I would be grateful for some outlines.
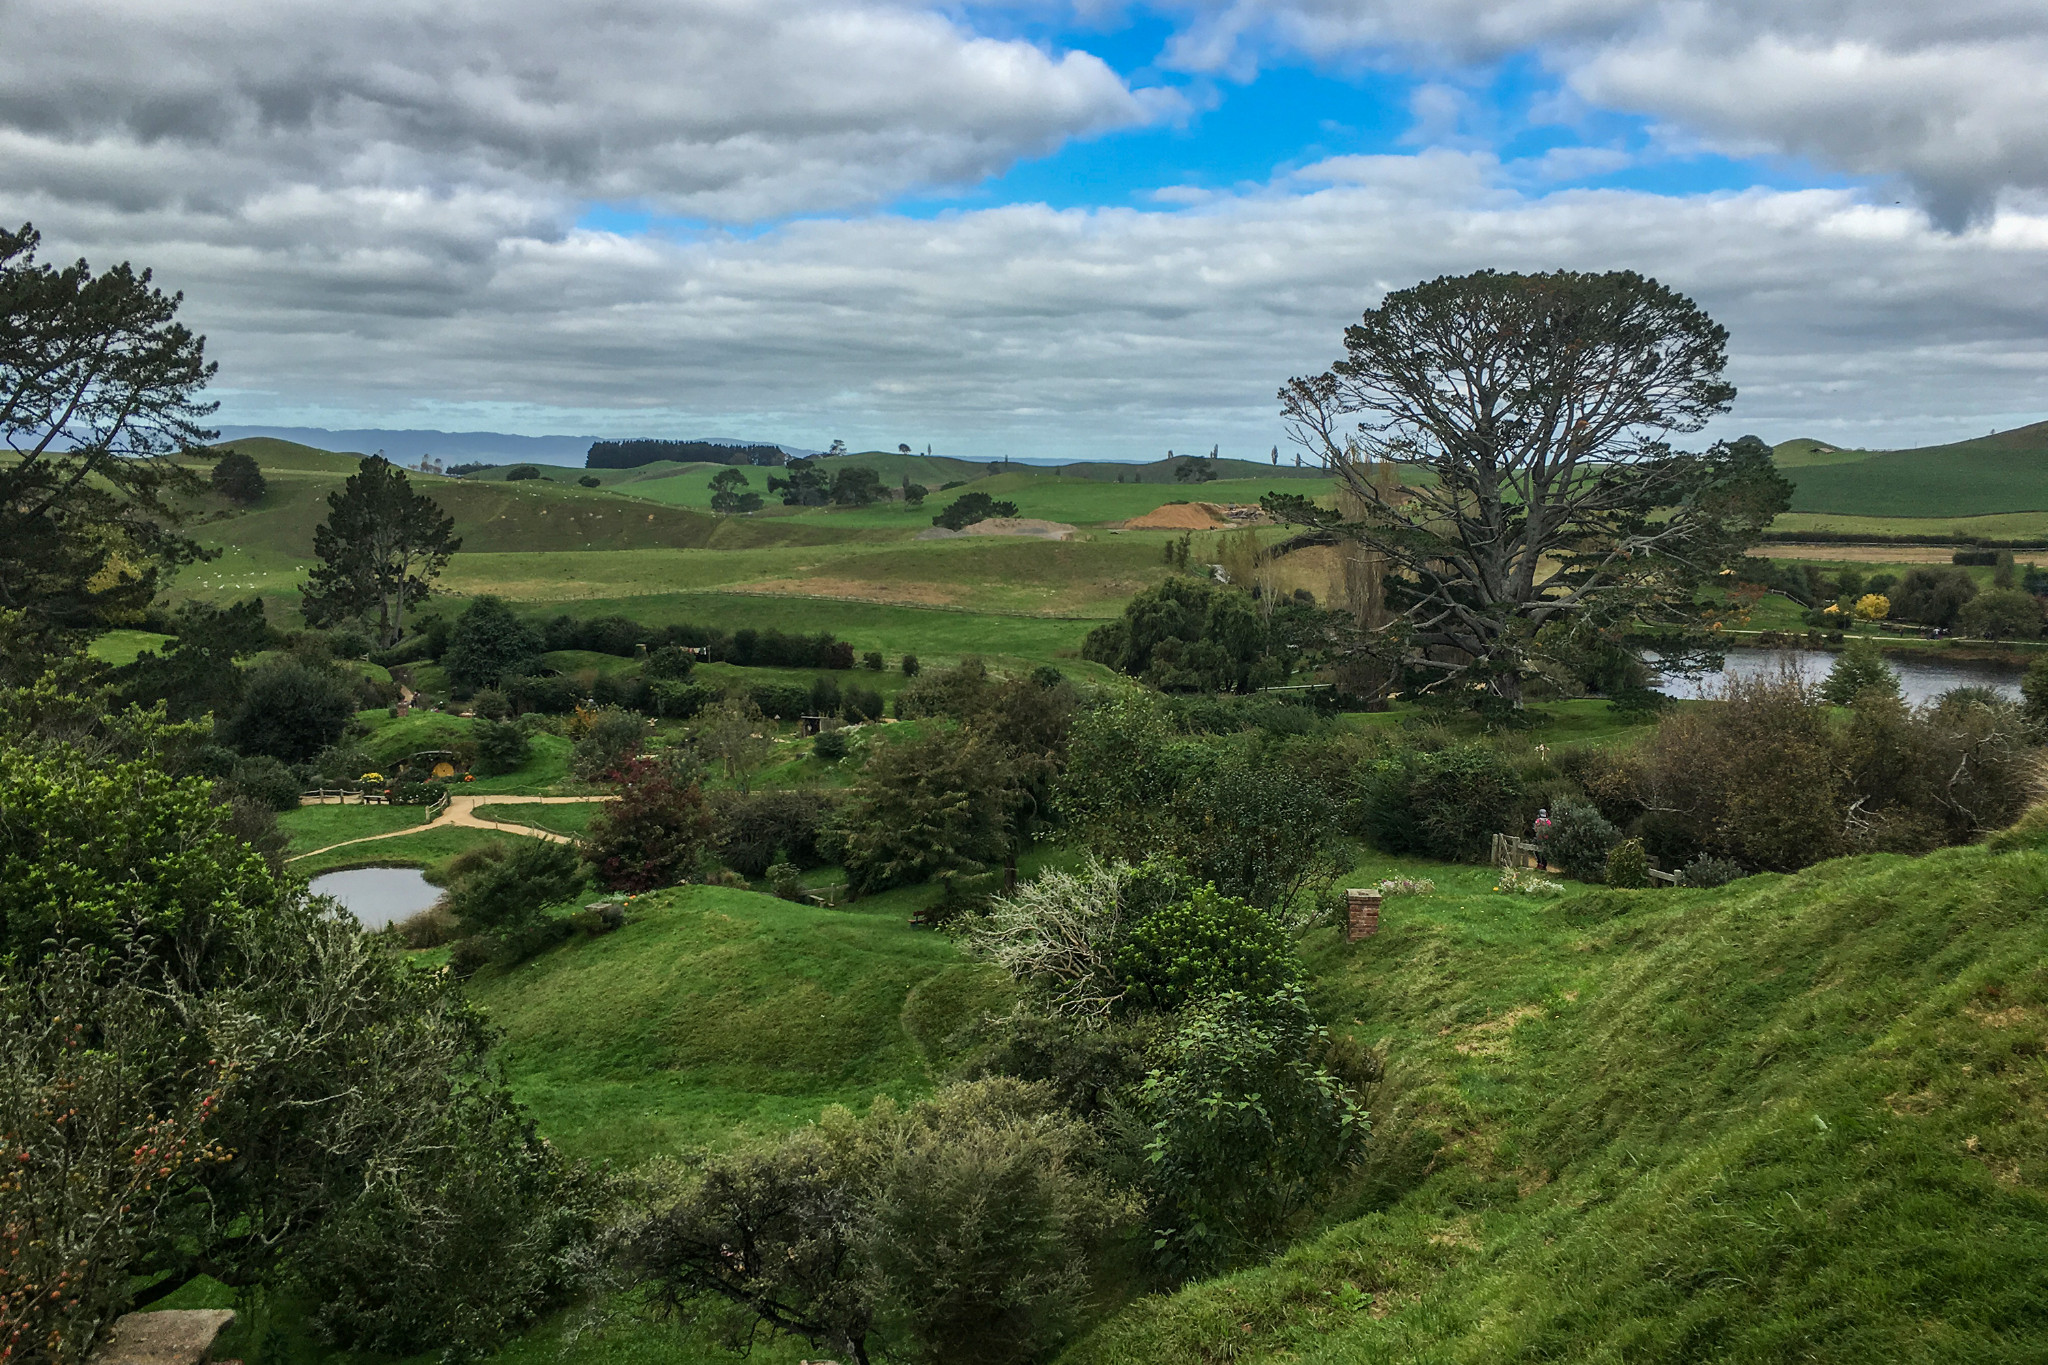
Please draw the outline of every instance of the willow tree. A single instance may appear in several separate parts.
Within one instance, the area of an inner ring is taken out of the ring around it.
[[[1790,496],[1763,443],[1750,436],[1697,454],[1674,451],[1670,437],[1699,430],[1731,405],[1736,390],[1724,378],[1727,332],[1688,298],[1635,272],[1484,273],[1440,278],[1391,294],[1344,333],[1344,355],[1325,374],[1291,379],[1279,394],[1290,434],[1335,473],[1341,490],[1335,511],[1295,495],[1269,495],[1267,509],[1325,542],[1362,546],[1383,570],[1384,613],[1358,612],[1364,648],[1398,664],[1416,690],[1476,689],[1495,701],[1519,705],[1525,680],[1568,642],[1653,624],[1684,625],[1699,588],[1751,546]]]

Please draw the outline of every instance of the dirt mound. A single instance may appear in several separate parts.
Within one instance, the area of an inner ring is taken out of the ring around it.
[[[962,536],[1016,536],[1057,540],[1069,539],[1076,530],[1074,525],[1033,518],[989,518],[969,525],[961,531],[953,531],[936,526],[920,532],[915,538],[921,540],[947,539]]]
[[[1166,504],[1142,516],[1128,520],[1122,524],[1124,529],[1217,529],[1234,526],[1270,524],[1270,520],[1257,505],[1222,504],[1194,502]]]

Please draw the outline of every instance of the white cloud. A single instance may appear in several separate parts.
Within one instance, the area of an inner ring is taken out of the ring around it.
[[[1325,61],[1413,59],[1455,66],[1532,50],[1560,74],[1569,92],[1594,105],[1669,121],[1672,137],[1743,155],[1765,153],[1806,159],[1837,171],[1901,182],[1947,227],[1987,217],[2005,193],[2048,191],[2048,6],[2030,0],[1742,0],[1170,0],[1187,23],[1168,48],[1168,60],[1187,69],[1244,72],[1262,52],[1305,53]]]
[[[1096,57],[978,36],[945,17],[883,0],[805,0],[773,7],[736,0],[361,0],[342,7],[319,0],[13,0],[0,7],[0,187],[131,209],[202,206],[229,212],[283,184],[399,191],[508,191],[554,210],[585,200],[630,202],[672,215],[735,221],[873,203],[912,188],[972,181],[1075,137],[1144,122],[1174,109],[1167,93],[1134,91]]]
[[[1284,379],[1333,360],[1343,326],[1384,292],[1441,273],[1483,268],[1637,268],[1691,294],[1730,328],[1739,404],[1726,429],[1892,444],[1976,431],[2048,412],[2048,219],[2007,211],[1988,226],[1949,236],[1911,209],[1876,208],[1836,190],[1682,197],[1626,192],[1517,193],[1485,156],[1438,152],[1419,157],[1353,158],[1307,177],[1166,210],[1007,207],[921,219],[802,220],[750,239],[716,234],[689,241],[524,230],[515,207],[485,196],[264,201],[271,236],[209,235],[206,217],[98,215],[68,219],[59,255],[92,237],[95,257],[132,253],[189,296],[187,310],[223,363],[224,420],[660,433],[723,432],[797,441],[931,442],[954,453],[1150,457],[1173,446],[1261,452],[1280,438],[1272,394]]]

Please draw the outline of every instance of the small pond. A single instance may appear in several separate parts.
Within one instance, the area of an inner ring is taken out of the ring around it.
[[[419,868],[372,867],[327,873],[310,880],[312,893],[331,896],[360,921],[365,929],[374,930],[406,918],[432,905],[441,895],[440,889],[427,882]]]
[[[1899,679],[1903,697],[1911,705],[1925,703],[1956,687],[1988,687],[2003,696],[2017,701],[2023,668],[1993,662],[1949,659],[1929,654],[1887,653],[1883,659]],[[1835,664],[1836,652],[1809,649],[1755,650],[1729,650],[1723,671],[1698,678],[1672,677],[1662,680],[1661,690],[1674,698],[1693,699],[1719,695],[1726,679],[1776,676],[1782,670],[1791,670],[1813,684],[1825,679]]]

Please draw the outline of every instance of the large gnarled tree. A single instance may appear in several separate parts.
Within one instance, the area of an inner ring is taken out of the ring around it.
[[[1324,374],[1292,379],[1279,394],[1292,437],[1320,457],[1342,483],[1338,511],[1325,510],[1298,496],[1270,495],[1267,508],[1322,541],[1360,544],[1384,566],[1385,614],[1362,623],[1364,639],[1423,691],[1466,686],[1516,705],[1547,641],[1587,628],[1687,620],[1697,589],[1752,545],[1790,493],[1762,443],[1750,437],[1697,454],[1674,452],[1668,437],[1697,430],[1731,405],[1736,390],[1723,379],[1727,333],[1688,298],[1633,272],[1484,273],[1438,279],[1389,295],[1344,334],[1345,355]]]
[[[0,609],[19,648],[4,651],[23,670],[63,640],[135,618],[156,594],[164,570],[202,556],[196,544],[177,534],[176,496],[204,486],[176,457],[193,454],[214,435],[197,424],[215,408],[199,398],[215,367],[203,358],[204,341],[175,320],[183,296],[165,294],[125,263],[96,274],[82,261],[60,269],[35,260],[40,236],[27,224],[18,231],[0,230],[0,441]]]
[[[319,626],[375,617],[379,642],[388,646],[402,635],[406,608],[425,598],[462,541],[453,535],[453,521],[432,498],[414,492],[405,473],[379,454],[365,458],[339,491],[329,494],[330,516],[316,529],[314,548],[319,561],[303,591],[303,610],[310,624]]]

